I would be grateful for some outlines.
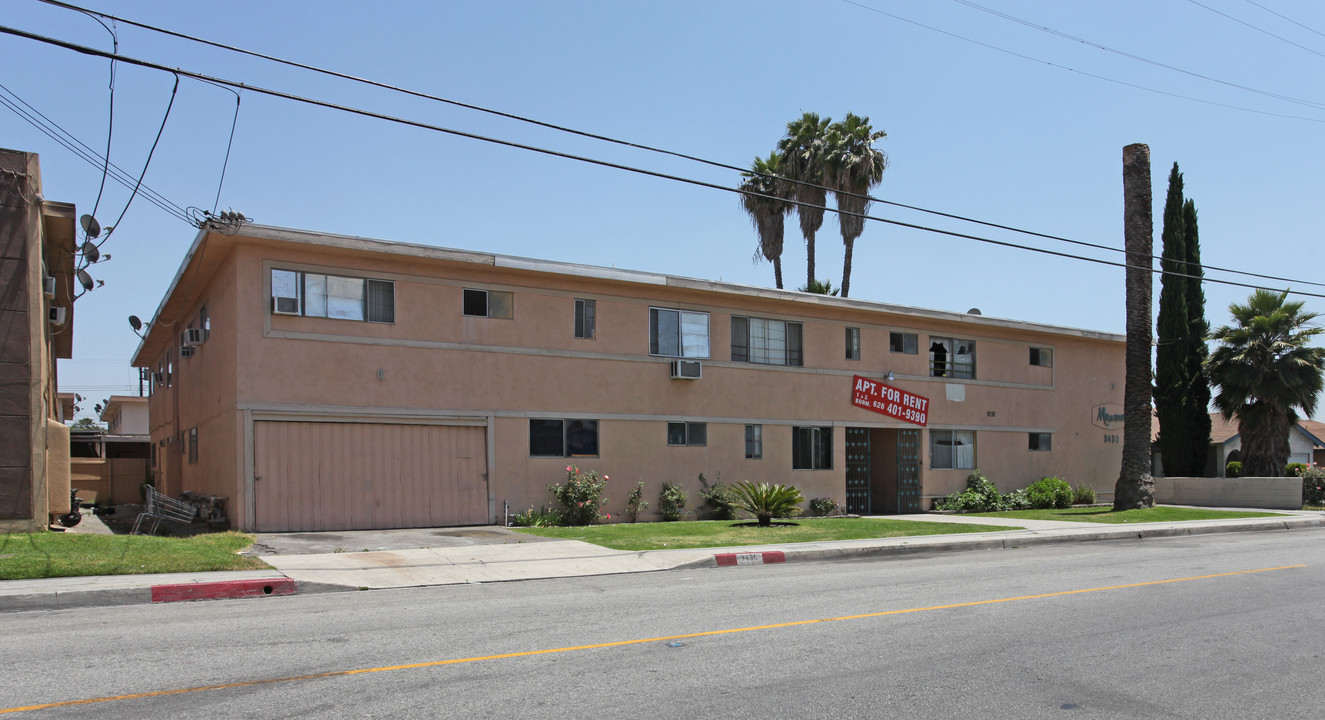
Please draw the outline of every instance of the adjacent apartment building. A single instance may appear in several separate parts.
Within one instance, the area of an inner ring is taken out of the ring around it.
[[[132,361],[151,372],[152,469],[160,488],[171,495],[187,490],[226,497],[232,524],[246,530],[279,531],[442,526],[501,522],[503,513],[551,503],[547,484],[563,480],[570,464],[608,474],[608,512],[623,512],[627,492],[641,481],[653,507],[663,481],[683,483],[698,505],[699,479],[792,483],[809,498],[831,497],[855,513],[882,514],[926,510],[933,499],[958,490],[976,467],[1007,491],[1051,474],[1107,492],[1119,474],[1125,338],[1116,334],[639,272],[250,225],[228,234],[204,227],[196,237]]]

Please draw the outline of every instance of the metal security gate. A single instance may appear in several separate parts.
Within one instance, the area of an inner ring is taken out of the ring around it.
[[[848,513],[865,515],[871,512],[870,433],[869,428],[846,428],[846,509]]]
[[[898,430],[897,451],[898,464],[897,469],[898,513],[921,513],[920,452],[920,430]]]

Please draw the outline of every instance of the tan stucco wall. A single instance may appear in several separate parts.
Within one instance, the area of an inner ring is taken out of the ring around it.
[[[71,487],[70,428],[54,420],[47,420],[46,425],[45,482],[46,486],[47,512],[51,515],[65,514],[69,512]]]
[[[1300,478],[1192,478],[1162,477],[1155,479],[1155,499],[1157,503],[1205,506],[1297,510],[1303,507],[1303,484]]]

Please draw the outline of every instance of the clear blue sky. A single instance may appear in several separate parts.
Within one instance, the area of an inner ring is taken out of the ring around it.
[[[1118,51],[1112,53],[949,0],[641,2],[170,2],[87,0],[96,9],[221,42],[572,127],[742,166],[772,149],[788,122],[805,112],[866,115],[889,135],[881,144],[892,162],[875,194],[884,199],[1115,247],[1122,247],[1122,147],[1139,141],[1151,146],[1157,252],[1168,169],[1178,161],[1199,211],[1203,258],[1208,264],[1322,282],[1325,5],[1291,0],[1200,0],[1202,4],[1284,38],[1279,40],[1188,0],[1118,0],[1106,3],[983,0],[990,9]],[[772,266],[751,262],[756,239],[735,195],[301,105],[245,91],[220,204],[266,224],[771,286]],[[852,297],[1115,332],[1124,331],[1123,270],[870,222],[856,246]],[[77,302],[75,361],[61,361],[61,385],[94,401],[137,388],[127,361],[137,342],[125,318],[153,314],[196,231],[139,197],[103,250],[113,256],[91,270],[107,284]],[[734,173],[355,85],[119,25],[119,51],[128,56],[472,132],[733,186]],[[107,138],[108,61],[0,35],[1,83],[98,151]],[[213,208],[234,107],[232,93],[185,79],[145,181],[177,205]],[[141,169],[170,97],[171,75],[120,64],[117,69],[112,160],[134,175]],[[40,152],[47,197],[92,211],[102,174],[0,106],[0,146]],[[31,0],[6,0],[2,24],[108,50],[111,36],[93,19]],[[1018,236],[875,204],[879,216],[1114,260],[1120,255]],[[819,236],[818,275],[840,285],[842,244],[831,215]],[[789,287],[804,283],[805,248],[791,218],[783,260]],[[1214,326],[1227,321],[1227,306],[1250,290],[1207,284],[1207,315]],[[96,215],[109,225],[124,207],[129,190],[109,183]],[[1325,312],[1325,299],[1306,298],[1308,309]]]

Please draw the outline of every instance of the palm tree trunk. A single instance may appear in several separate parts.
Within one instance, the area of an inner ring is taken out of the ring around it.
[[[774,257],[772,261],[773,263],[775,275],[775,280],[777,289],[784,289],[780,257]]]
[[[1150,472],[1152,296],[1152,266],[1153,227],[1149,148],[1142,143],[1124,147],[1124,211],[1126,262],[1126,329],[1123,448],[1120,474],[1115,487],[1114,510],[1154,507],[1154,482]]]
[[[1287,414],[1279,411],[1273,411],[1271,416],[1258,423],[1239,422],[1239,430],[1243,460],[1243,477],[1278,477],[1283,475],[1291,450],[1289,446],[1289,436],[1292,424]]]
[[[806,286],[807,290],[813,287],[815,282],[815,231],[810,231],[805,233],[805,237],[807,250],[807,282]]]
[[[842,280],[840,292],[840,297],[844,298],[848,297],[853,256],[854,240],[846,240],[844,243],[844,262]]]

